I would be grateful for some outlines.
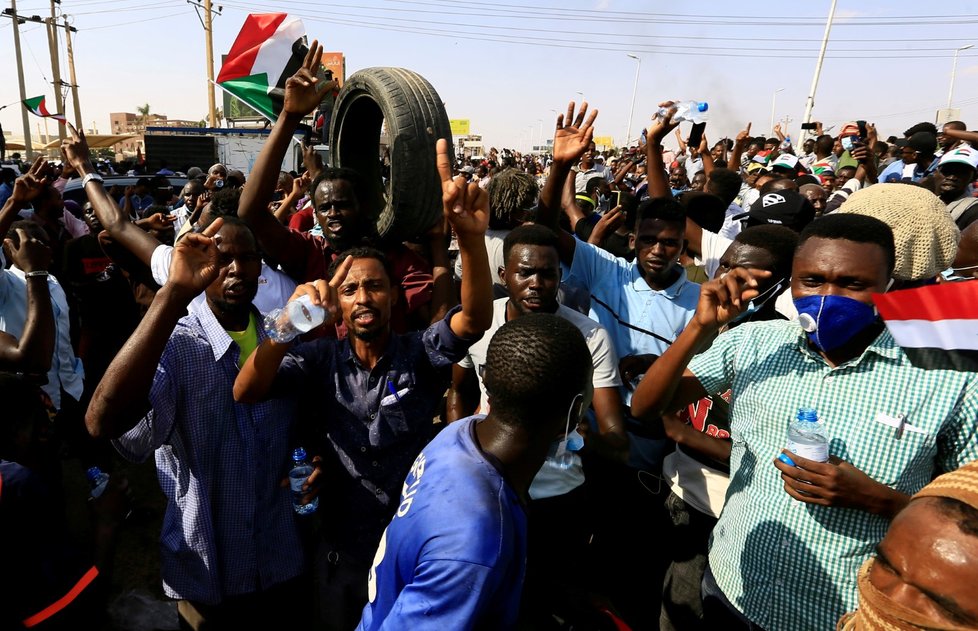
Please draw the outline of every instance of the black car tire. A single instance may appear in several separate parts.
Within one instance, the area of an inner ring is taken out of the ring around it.
[[[385,240],[398,241],[420,236],[442,216],[441,183],[437,172],[435,147],[437,139],[444,138],[452,142],[449,120],[442,101],[430,83],[420,75],[407,69],[388,67],[377,67],[360,70],[347,79],[334,104],[330,128],[329,141],[333,166],[351,168],[365,178],[376,199],[374,206],[377,234]],[[386,125],[391,161],[389,179],[385,187],[382,180],[379,146],[382,125]]]

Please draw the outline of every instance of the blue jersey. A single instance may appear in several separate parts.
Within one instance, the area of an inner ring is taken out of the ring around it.
[[[515,625],[525,568],[526,550],[526,516],[517,496],[496,467],[479,448],[475,439],[475,427],[481,415],[452,423],[422,450],[404,481],[400,504],[379,544],[368,580],[369,599],[357,631],[388,629],[439,629],[507,629]]]

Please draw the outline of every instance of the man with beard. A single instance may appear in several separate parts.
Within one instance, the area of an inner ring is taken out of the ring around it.
[[[90,403],[85,421],[92,436],[113,438],[116,449],[129,461],[142,461],[155,452],[159,479],[168,503],[161,535],[161,571],[165,593],[176,600],[185,629],[270,628],[297,624],[309,610],[298,580],[305,562],[288,488],[280,486],[289,466],[290,436],[294,407],[292,400],[276,400],[254,405],[235,402],[231,394],[234,378],[243,362],[266,337],[259,312],[252,305],[262,264],[256,241],[247,226],[235,218],[217,218],[200,234],[186,234],[174,248],[168,283],[159,291],[135,333],[109,366]]]
[[[450,379],[451,365],[463,358],[492,322],[491,284],[484,238],[488,223],[488,194],[474,182],[466,184],[461,176],[452,180],[447,141],[438,140],[438,169],[442,179],[444,214],[456,233],[464,269],[461,285],[461,306],[425,330],[401,335],[392,331],[392,308],[401,298],[390,270],[390,261],[375,248],[355,247],[335,260],[325,278],[299,286],[292,299],[304,296],[327,311],[326,328],[342,317],[350,336],[340,340],[322,338],[295,346],[272,339],[264,342],[244,366],[234,383],[237,401],[290,400],[315,392],[316,414],[309,427],[322,438],[324,467],[328,467],[329,497],[322,510],[322,538],[315,559],[317,614],[322,629],[354,629],[367,599],[367,574],[381,536],[399,503],[402,483],[418,453],[431,437],[433,419]]]
[[[240,200],[238,215],[253,229],[262,250],[270,260],[277,262],[287,274],[300,283],[329,277],[327,271],[339,252],[358,246],[380,246],[370,220],[377,201],[360,175],[347,168],[328,168],[319,173],[311,186],[315,216],[322,229],[322,236],[290,230],[267,210],[278,181],[281,165],[296,130],[303,117],[315,110],[328,86],[321,85],[315,75],[319,59],[313,46],[303,65],[286,85],[283,110],[259,155]],[[433,283],[431,269],[427,262],[401,243],[383,249],[392,270],[392,282],[400,288],[401,298],[394,307],[392,325],[398,333],[428,325],[432,315],[427,308],[431,300]],[[347,333],[339,321],[337,329],[321,329],[323,334],[343,337]]]

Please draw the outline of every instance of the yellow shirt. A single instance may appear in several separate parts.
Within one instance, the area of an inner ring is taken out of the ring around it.
[[[247,327],[244,331],[226,331],[232,339],[240,348],[240,353],[238,363],[239,368],[241,368],[250,355],[257,348],[258,342],[256,317],[253,312],[249,317],[249,323]]]

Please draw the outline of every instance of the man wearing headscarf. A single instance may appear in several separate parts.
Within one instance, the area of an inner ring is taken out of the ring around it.
[[[907,631],[928,630],[957,631],[978,629],[978,460],[940,476],[917,493],[906,507],[895,517],[877,550],[877,556],[866,561],[858,573],[859,609],[841,618],[837,627],[839,631]]]

